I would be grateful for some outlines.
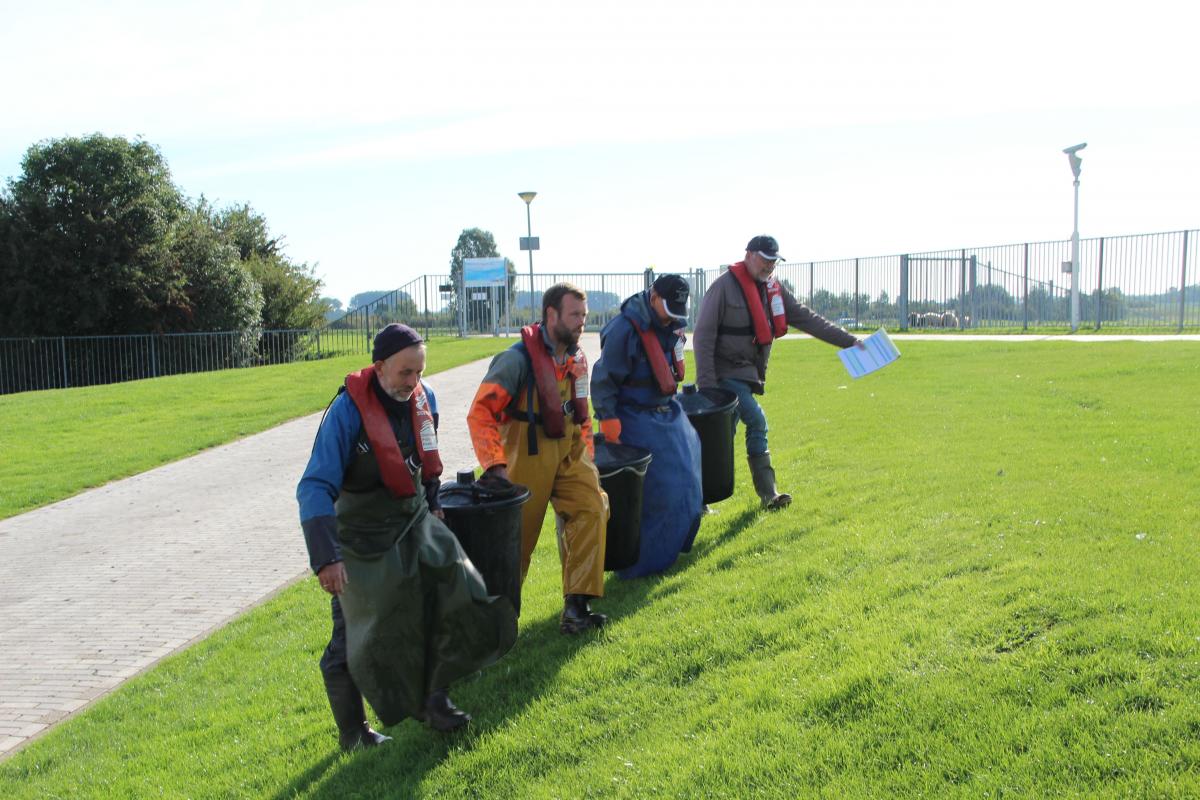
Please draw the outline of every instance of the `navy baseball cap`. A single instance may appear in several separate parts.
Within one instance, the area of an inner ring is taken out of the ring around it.
[[[779,253],[779,249],[777,241],[772,236],[766,235],[760,235],[752,238],[746,246],[746,250],[752,252],[756,252],[765,259],[773,261],[778,260],[785,260]]]
[[[657,278],[652,285],[653,290],[662,298],[667,312],[672,318],[687,320],[687,308],[690,291],[689,286],[684,278],[676,274],[666,274]]]

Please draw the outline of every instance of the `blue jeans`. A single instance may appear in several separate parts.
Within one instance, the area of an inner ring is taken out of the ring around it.
[[[737,416],[746,426],[745,442],[747,455],[752,456],[768,452],[768,427],[765,414],[756,399],[748,382],[726,378],[719,380],[719,386],[735,393],[738,399]],[[734,420],[734,429],[736,434],[737,419]]]

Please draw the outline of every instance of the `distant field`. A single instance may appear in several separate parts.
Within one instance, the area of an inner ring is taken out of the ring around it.
[[[109,385],[0,396],[0,519],[71,496],[86,488],[98,486],[263,430],[288,420],[321,410],[329,402],[345,374],[370,362],[366,354],[292,364],[183,375]],[[429,346],[430,374],[487,356],[512,343],[505,339],[475,338],[471,339],[434,339]]]
[[[1200,567],[1196,420],[1200,418],[1200,344],[902,343],[902,359],[879,374],[851,382],[823,344],[797,341],[777,349],[765,402],[781,485],[797,497],[790,511],[772,515],[758,511],[740,458],[737,493],[704,522],[696,549],[663,576],[626,582],[611,577],[601,607],[613,621],[599,636],[571,640],[556,633],[559,571],[552,527],[547,524],[525,589],[520,639],[511,655],[453,693],[477,718],[469,732],[445,739],[409,721],[394,727],[389,748],[340,756],[315,663],[328,635],[328,603],[312,581],[301,582],[0,763],[0,797],[87,797],[532,797],[1194,797],[1200,795]]]

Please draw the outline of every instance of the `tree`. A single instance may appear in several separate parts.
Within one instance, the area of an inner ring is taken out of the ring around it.
[[[967,292],[962,296],[963,308],[967,309],[968,314],[972,313],[972,308],[977,314],[976,325],[981,320],[1011,320],[1017,317],[1017,304],[1015,299],[1002,285],[990,283],[976,286],[973,291]]]
[[[453,290],[449,305],[454,312],[458,312],[458,300],[463,279],[464,260],[468,258],[495,258],[500,256],[493,236],[490,232],[477,228],[462,230],[455,246],[451,252],[451,283]],[[476,327],[494,318],[499,322],[516,297],[516,270],[511,260],[504,258],[507,290],[490,288],[483,291],[487,299],[468,300],[467,317],[469,323]]]
[[[373,329],[380,328],[393,322],[399,322],[416,327],[419,321],[418,306],[409,293],[400,290],[382,291],[376,290],[358,293],[351,298],[348,312],[362,312],[355,317],[355,325]]]
[[[243,264],[260,286],[262,295],[261,327],[268,330],[303,329],[319,326],[329,310],[320,297],[321,281],[313,275],[314,269],[305,263],[294,263],[283,254],[282,237],[272,238],[265,218],[246,204],[228,208],[212,216],[213,225],[236,251]]]
[[[499,256],[493,235],[489,232],[478,228],[470,228],[462,231],[451,253],[451,280],[457,287],[457,282],[462,279],[463,261],[467,258],[493,258]]]
[[[31,146],[23,159],[21,176],[9,181],[2,208],[4,245],[0,250],[0,305],[6,309],[1,327],[9,334],[110,334],[159,330],[163,317],[177,314],[186,307],[185,278],[168,250],[169,232],[186,211],[186,202],[171,181],[168,167],[157,149],[148,143],[96,135],[54,140]]]
[[[261,287],[238,256],[238,251],[211,225],[203,209],[192,209],[178,222],[172,232],[169,248],[176,270],[186,276],[185,286],[186,304],[178,320],[164,320],[164,328],[182,331],[249,331],[259,327],[264,302]]]
[[[365,307],[389,294],[391,290],[373,290],[355,294],[350,299],[348,306],[349,311]]]
[[[347,311],[339,299],[327,296],[322,296],[319,301],[324,304],[327,309],[324,316],[327,322],[331,322],[341,316]]]

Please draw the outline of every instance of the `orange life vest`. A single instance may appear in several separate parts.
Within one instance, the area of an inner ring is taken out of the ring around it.
[[[759,345],[770,344],[774,339],[785,335],[788,328],[784,306],[781,286],[774,276],[769,277],[765,284],[771,313],[769,322],[756,282],[750,275],[744,262],[739,262],[730,266],[729,270],[734,276],[746,300],[751,317],[755,343]]]
[[[387,412],[371,384],[374,372],[373,366],[347,375],[345,382],[347,391],[360,413],[366,434],[377,459],[384,484],[398,498],[412,497],[418,493],[388,418]],[[439,478],[443,468],[439,453],[433,416],[423,388],[419,382],[409,402],[411,422],[417,451],[419,455],[424,479]]]
[[[522,327],[522,340],[531,363],[533,375],[532,380],[535,385],[539,401],[541,422],[547,437],[557,439],[565,436],[565,409],[559,393],[557,375],[554,363],[546,347],[542,331],[542,323]],[[569,377],[571,388],[571,409],[574,423],[578,425],[587,421],[589,414],[586,377],[587,373],[586,358],[580,348],[575,356],[576,364]],[[526,404],[532,427],[533,412],[532,404]],[[583,382],[578,381],[580,363],[582,367]]]
[[[668,364],[660,341],[651,326],[644,329],[635,321],[634,326],[638,332],[647,355],[648,361],[661,395],[674,395],[685,376],[685,366],[683,356],[686,337],[682,332],[675,332],[676,343],[673,349],[672,363]]]

